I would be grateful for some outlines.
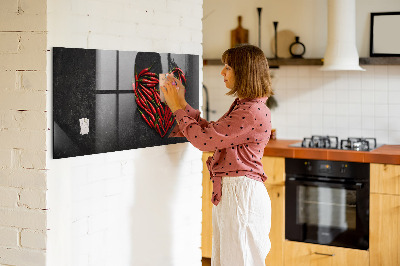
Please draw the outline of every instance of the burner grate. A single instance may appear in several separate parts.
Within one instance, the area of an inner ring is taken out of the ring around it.
[[[348,150],[361,151],[370,151],[377,148],[376,138],[351,137],[346,139],[342,139],[339,144],[339,140],[337,136],[321,135],[315,135],[303,138],[302,142],[292,145],[293,146],[308,148],[314,148],[337,149]]]
[[[315,148],[325,148],[338,149],[338,137],[334,136],[322,136],[314,135],[310,138],[304,138],[302,142],[302,147]]]
[[[349,150],[364,151],[368,151],[372,149],[375,149],[377,146],[376,138],[347,138],[349,139],[345,139],[341,140],[341,149]]]

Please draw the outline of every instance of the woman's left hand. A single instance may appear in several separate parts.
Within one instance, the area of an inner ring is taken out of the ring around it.
[[[178,87],[176,82],[171,80],[172,79],[167,79],[164,86],[160,88],[162,91],[164,95],[165,100],[167,104],[171,110],[172,113],[179,109],[183,109],[186,107],[181,105],[180,97],[179,97],[177,89],[182,89]]]

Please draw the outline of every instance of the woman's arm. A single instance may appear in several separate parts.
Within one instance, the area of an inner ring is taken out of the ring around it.
[[[217,149],[223,149],[250,142],[257,142],[259,137],[256,134],[258,127],[265,127],[268,125],[257,124],[253,114],[247,109],[241,109],[233,110],[228,116],[224,117],[217,122],[211,123],[205,127],[201,127],[197,121],[190,116],[186,115],[185,111],[181,109],[178,109],[173,113],[179,123],[179,128],[182,134],[197,148],[202,151],[209,151]]]
[[[171,110],[172,113],[179,109],[184,110],[186,114],[196,120],[201,127],[207,127],[210,123],[206,120],[200,117],[200,111],[193,108],[186,102],[185,97],[185,88],[181,82],[177,79],[172,76],[174,75],[168,75],[164,87],[160,87],[164,95],[167,104]],[[169,137],[185,137],[180,131],[177,124],[173,129]],[[176,122],[179,124],[179,121]]]

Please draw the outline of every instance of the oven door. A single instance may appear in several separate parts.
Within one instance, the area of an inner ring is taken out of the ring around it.
[[[287,176],[286,181],[285,231],[286,239],[296,241],[352,248],[367,250],[369,246],[369,186],[367,182],[363,183],[354,183],[323,181],[317,179],[312,181],[308,178],[290,177]]]

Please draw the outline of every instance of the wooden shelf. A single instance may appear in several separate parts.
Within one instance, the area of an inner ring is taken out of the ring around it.
[[[268,58],[269,66],[272,68],[276,68],[280,66],[307,65],[323,65],[323,58],[277,58],[279,59],[272,58]],[[400,57],[369,57],[365,58],[359,58],[360,65],[400,65]],[[203,66],[210,65],[222,65],[221,59],[203,59]]]
[[[400,65],[400,57],[368,57],[366,58],[360,58],[360,65]]]
[[[282,65],[323,65],[322,59],[320,58],[279,58],[277,59],[273,58],[269,58],[268,61],[270,67],[278,67]]]
[[[270,67],[278,67],[281,65],[322,65],[322,59],[320,58],[279,58],[277,59],[273,58],[269,58],[268,61]],[[203,61],[203,65],[222,65],[222,63],[220,59],[204,59]]]

